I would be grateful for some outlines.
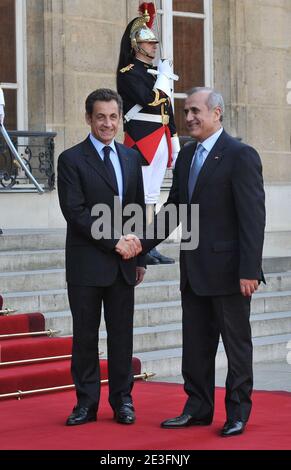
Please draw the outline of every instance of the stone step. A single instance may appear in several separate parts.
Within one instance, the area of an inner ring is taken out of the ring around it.
[[[26,291],[27,292],[13,292],[7,293],[3,295],[4,299],[4,306],[7,308],[16,309],[17,313],[28,312],[26,313],[38,311],[42,313],[49,312],[59,312],[64,311],[69,309],[66,289],[56,289],[54,290]]]
[[[252,334],[253,337],[262,337],[267,336],[280,335],[290,333],[291,335],[291,311],[284,311],[280,312],[276,311],[276,312],[260,314],[252,314],[250,318],[251,322]]]
[[[73,330],[72,326],[72,316],[70,310],[63,311],[53,312],[48,312],[44,313],[45,321],[45,329],[57,330],[59,336],[63,336],[72,335]],[[103,329],[105,328],[103,323],[101,327]]]
[[[65,250],[28,250],[26,251],[22,251],[0,252],[0,271],[3,275],[13,273],[14,276],[20,275],[22,277],[32,275],[38,276],[38,271],[42,272],[39,274],[45,274],[46,270],[50,275],[52,269],[62,269],[64,273],[65,257]],[[162,264],[153,266],[151,265],[147,268],[145,280],[149,281],[170,280],[179,279],[179,263],[177,262],[174,264],[168,265]],[[12,279],[10,274],[8,279]],[[3,276],[2,281],[4,282]]]
[[[65,272],[63,268],[59,269],[49,269],[26,271],[0,273],[0,285],[2,294],[8,293],[19,292],[36,291],[46,289],[64,289],[66,285],[65,280]]]
[[[266,282],[266,284],[262,283],[260,284],[259,288],[258,293],[271,292],[278,291],[291,290],[291,271],[287,270],[289,271],[283,272],[277,272],[265,274]]]
[[[21,286],[21,281],[23,290],[17,291],[15,286],[15,291],[6,292],[2,291],[4,299],[4,304],[6,308],[13,308],[24,312],[41,311],[42,313],[49,312],[60,312],[69,309],[66,290],[65,288],[56,289],[51,289],[27,290],[28,284],[20,276],[17,280],[17,286]],[[153,302],[180,300],[179,281],[161,281],[159,282],[145,282],[136,288],[135,299],[136,305],[141,304],[147,304],[149,298]],[[59,285],[62,285],[62,279],[59,279]],[[39,283],[43,284],[42,279]]]
[[[64,249],[65,245],[66,231],[65,229],[40,229],[36,230],[26,229],[20,230],[4,230],[3,234],[0,238],[0,251],[14,251],[35,250],[37,251],[51,249]],[[162,242],[158,247],[158,249],[161,253],[178,260],[180,243],[169,242]]]
[[[264,273],[272,273],[290,271],[291,269],[291,257],[289,256],[286,256],[282,257],[264,257],[263,260],[263,269]]]
[[[134,349],[135,353],[140,352],[146,352],[150,351],[181,347],[182,343],[182,330],[181,323],[172,323],[168,324],[164,324],[151,327],[140,327],[134,328]],[[251,318],[252,336],[255,338],[285,334],[289,334],[291,339],[291,311],[287,312],[284,312],[261,315],[252,315]],[[100,347],[104,350],[106,347],[106,331],[102,330],[100,333]]]
[[[64,330],[64,334],[70,334],[71,330],[67,331],[69,320],[65,319],[67,326],[62,327],[61,323],[65,317],[70,317],[69,307],[67,297],[66,289],[60,289],[56,290],[45,290],[25,292],[15,292],[4,294],[5,307],[17,309],[19,313],[39,311],[47,315],[48,327]],[[164,291],[165,297],[170,288],[172,288],[172,297],[176,289],[176,298],[166,299],[168,300],[148,303],[147,298],[153,300],[153,296],[157,291],[157,287],[142,288],[138,287],[136,292],[135,317],[136,326],[153,326],[165,323],[180,322],[181,318],[180,296],[177,283],[172,286],[166,283]],[[285,291],[281,292],[254,294],[252,301],[252,314],[263,314],[277,312],[289,312],[291,303],[291,291]],[[146,301],[139,300],[146,297]]]
[[[0,272],[0,287],[1,293],[23,292],[50,289],[66,289],[65,272],[64,268],[56,268],[54,269],[43,269],[20,271]],[[176,263],[172,265],[165,265],[149,266],[145,277],[145,281],[137,288],[136,293],[137,303],[145,303],[149,300],[153,301],[176,300],[179,293],[179,265]],[[261,284],[258,292],[254,297],[277,291],[284,291],[291,290],[291,271],[279,273],[271,273],[266,275],[267,285]],[[61,259],[59,250],[49,252],[46,256],[48,262],[51,257],[52,263],[57,263]],[[1,269],[1,257],[8,261],[9,255],[0,254],[0,271]],[[33,264],[33,254],[31,258]],[[22,255],[19,255],[20,260]],[[158,280],[163,278],[163,281]]]
[[[64,269],[65,259],[65,255],[64,250],[28,250],[22,251],[0,252],[0,273],[5,274],[13,272],[16,277],[18,274],[27,276],[31,274],[38,276],[38,273],[33,271],[41,271],[41,275],[45,274],[46,269],[50,275],[52,269]],[[145,280],[148,281],[170,280],[179,279],[179,262],[172,265],[164,265],[148,266]],[[266,274],[267,285],[261,284],[260,289],[261,292],[268,292],[276,290],[282,290],[291,289],[291,271],[274,272]],[[2,289],[4,292],[4,280],[2,276]]]
[[[161,377],[181,375],[181,370],[182,348],[172,348],[168,349],[145,352],[139,352],[135,354],[142,361],[142,372],[153,372],[157,374],[156,378]],[[258,363],[283,360],[286,360],[287,350],[287,345],[291,338],[291,334],[283,334],[257,338],[253,338],[254,352],[254,363]],[[227,360],[222,343],[220,343],[218,349],[216,360],[216,369],[227,367]]]
[[[283,311],[289,311],[291,303],[291,290],[287,290],[289,291],[267,292],[257,293],[253,295],[252,301],[252,305],[251,309],[253,314],[278,312]]]
[[[65,261],[65,252],[62,248],[58,250],[36,250],[14,251],[0,251],[0,272],[5,273],[10,272],[29,271],[49,269],[57,269],[61,268],[64,269]]]
[[[182,314],[181,305],[181,301],[170,301],[168,302],[161,302],[146,304],[138,304],[135,306],[134,321],[134,326],[139,327],[156,326],[165,323],[176,323],[181,322]],[[46,328],[49,329],[60,330],[62,335],[67,335],[72,334],[72,323],[70,310],[55,312],[48,312],[44,313],[46,324]],[[101,331],[105,329],[105,323],[102,315],[102,318],[100,327]]]
[[[134,324],[135,328],[142,327],[150,327],[161,326],[167,324],[180,324],[182,317],[181,301],[171,301],[169,302],[160,302],[149,304],[139,304],[135,305]],[[278,312],[264,313],[257,314],[251,313],[252,332],[253,336],[264,336],[272,334],[282,334],[291,331],[291,311],[282,311]],[[70,310],[59,312],[49,312],[45,313],[46,327],[51,329],[60,330],[62,335],[67,335],[72,333],[72,324]],[[100,329],[104,331],[105,327],[103,316],[102,319]]]
[[[162,281],[173,280],[179,280],[180,274],[179,263],[175,261],[175,264],[171,264],[169,265],[165,264],[155,265],[150,265],[147,267],[146,274],[144,280],[144,282]]]
[[[0,273],[0,280],[1,292],[5,297],[5,294],[11,294],[14,292],[24,293],[45,290],[51,290],[53,295],[53,290],[66,289],[65,273],[64,269],[46,269],[48,270],[43,270],[16,272]],[[152,301],[176,300],[180,294],[179,291],[179,280],[171,280],[144,282],[137,287],[135,296],[137,303],[146,303],[149,299]],[[169,272],[171,268],[167,268],[164,266],[157,267],[160,271],[164,270],[169,278],[175,277],[175,270],[172,276]],[[155,274],[153,269],[151,273]]]
[[[12,230],[4,230],[3,234],[0,238],[0,251],[37,250],[35,251],[53,249],[51,250],[64,249],[65,244],[66,229],[14,229]],[[263,258],[263,268],[265,273],[291,270],[291,256],[271,256]],[[162,253],[172,257],[178,260],[180,243],[174,242],[164,242],[158,246],[158,250]]]
[[[182,332],[180,323],[169,324],[161,325],[153,327],[146,327],[134,328],[134,338],[133,342],[134,346],[134,354],[141,352],[146,352],[154,350],[157,350],[180,347],[182,343]],[[106,339],[107,335],[105,330],[100,332],[99,339],[99,345],[101,350],[106,351]]]
[[[51,229],[53,230],[42,229],[33,230],[27,229],[22,230],[4,230],[0,238],[0,251],[30,250],[63,249],[65,245],[66,230],[62,229]]]

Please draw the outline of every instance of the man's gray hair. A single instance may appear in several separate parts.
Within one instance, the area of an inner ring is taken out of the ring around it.
[[[209,92],[207,99],[206,104],[209,110],[216,109],[214,108],[218,107],[221,109],[221,116],[220,120],[222,123],[223,119],[223,116],[225,111],[225,107],[224,100],[221,94],[214,89],[209,87],[194,87],[187,91],[187,95],[188,97],[196,93],[201,92]]]

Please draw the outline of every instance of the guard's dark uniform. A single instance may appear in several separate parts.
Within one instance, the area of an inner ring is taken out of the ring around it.
[[[118,92],[122,97],[124,105],[124,117],[137,103],[143,107],[136,116],[140,116],[147,114],[142,120],[134,118],[128,121],[124,120],[125,144],[138,150],[142,158],[141,165],[151,165],[162,137],[166,135],[168,146],[168,159],[167,166],[170,167],[172,163],[171,137],[176,136],[176,130],[170,98],[161,91],[153,89],[157,77],[147,72],[150,69],[156,69],[156,67],[145,63],[135,58],[131,64],[123,68],[118,72],[117,81]]]

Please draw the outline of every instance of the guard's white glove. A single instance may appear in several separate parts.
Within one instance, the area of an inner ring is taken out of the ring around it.
[[[171,167],[174,168],[175,166],[176,161],[178,154],[180,150],[180,144],[178,136],[173,136],[175,137],[171,137],[172,153],[172,163]]]
[[[164,74],[167,78],[172,79],[177,81],[179,78],[179,76],[173,73],[172,68],[172,62],[171,62],[167,59],[161,59],[159,62],[157,71],[159,75],[160,74]]]
[[[172,89],[171,84],[171,80],[178,80],[179,78],[177,75],[172,72],[172,67],[170,61],[167,59],[162,59],[164,60],[160,60],[158,66],[157,70],[149,69],[148,68],[148,73],[151,73],[153,75],[157,75],[157,79],[154,86],[154,89],[158,89],[162,91],[169,97],[171,97]]]
[[[4,120],[5,114],[4,109],[4,105],[0,105],[0,123],[1,125],[4,124]]]

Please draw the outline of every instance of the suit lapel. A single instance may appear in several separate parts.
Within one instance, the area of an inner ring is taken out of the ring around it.
[[[201,190],[207,183],[210,177],[220,164],[223,158],[223,150],[225,146],[225,142],[227,134],[223,131],[212,149],[208,155],[205,161],[199,174],[195,188],[192,197],[192,199],[198,195]],[[189,176],[189,171],[188,174]]]
[[[99,173],[99,174],[106,182],[114,192],[116,195],[116,189],[112,183],[109,177],[105,166],[102,159],[91,142],[89,136],[83,143],[85,159],[88,164],[96,171]]]

